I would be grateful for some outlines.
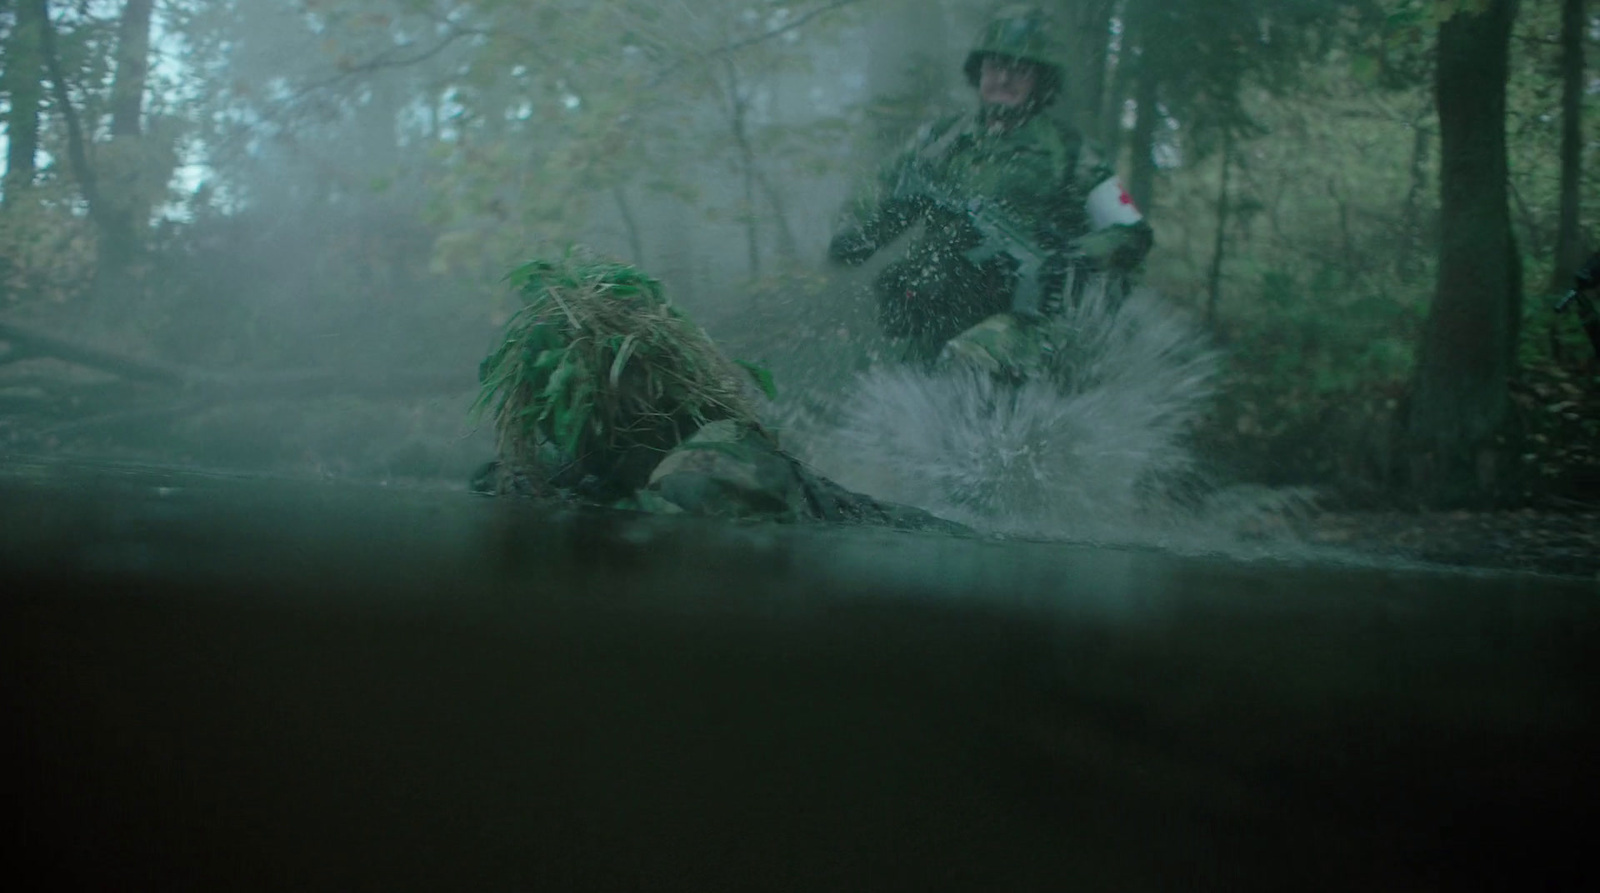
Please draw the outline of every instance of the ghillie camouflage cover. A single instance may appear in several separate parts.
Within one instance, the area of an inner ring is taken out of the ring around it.
[[[758,427],[752,384],[771,391],[770,377],[760,367],[728,361],[701,328],[665,298],[660,282],[631,266],[572,251],[559,261],[533,260],[514,269],[506,279],[524,304],[508,322],[504,340],[478,368],[481,388],[475,411],[493,415],[501,462],[564,486],[590,478],[607,482],[606,490],[630,491],[644,485],[656,460],[708,423],[725,419]]]
[[[961,530],[919,510],[886,504],[837,486],[780,449],[775,436],[761,425],[756,412],[756,390],[774,396],[771,376],[759,366],[728,360],[697,325],[665,298],[659,282],[632,267],[573,252],[559,262],[535,260],[514,269],[508,279],[525,303],[508,323],[504,340],[480,366],[481,391],[474,410],[493,414],[500,458],[473,486],[486,492],[567,497],[601,505],[666,514],[680,513],[747,520],[865,523],[920,529]]]

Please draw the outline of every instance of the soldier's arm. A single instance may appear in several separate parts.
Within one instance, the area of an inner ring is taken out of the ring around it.
[[[875,175],[851,197],[837,223],[828,250],[828,258],[835,263],[854,265],[863,263],[881,248],[898,238],[918,220],[925,209],[914,197],[898,194],[900,183],[908,168],[917,163],[920,151],[953,123],[949,121],[942,121],[921,129],[903,149],[878,169]]]

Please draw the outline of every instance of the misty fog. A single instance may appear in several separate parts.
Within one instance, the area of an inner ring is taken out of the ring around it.
[[[0,356],[0,440],[12,449],[374,481],[461,483],[494,449],[492,436],[468,417],[477,367],[517,303],[501,279],[516,263],[581,247],[642,267],[732,356],[770,368],[779,389],[769,417],[805,458],[825,465],[851,435],[837,427],[860,408],[862,382],[888,367],[867,284],[893,251],[858,270],[829,267],[823,253],[844,198],[924,122],[974,106],[960,65],[994,4],[953,0],[511,2],[507,0],[92,0],[48,5],[48,29],[28,2],[2,4],[7,162],[0,244],[9,353]],[[1592,495],[1592,381],[1579,372],[1587,351],[1575,318],[1548,313],[1539,289],[1572,267],[1582,239],[1567,221],[1599,195],[1588,167],[1563,185],[1560,11],[1524,3],[1506,42],[1507,222],[1521,256],[1515,326],[1484,337],[1513,338],[1509,364],[1490,371],[1512,394],[1446,392],[1461,377],[1421,345],[1467,311],[1440,260],[1444,156],[1437,96],[1451,73],[1448,29],[1425,3],[1060,0],[1047,4],[1072,60],[1050,115],[1101,145],[1156,232],[1138,288],[1220,357],[1211,385],[1179,409],[1185,432],[1162,463],[1199,467],[1213,484],[1316,491],[1336,507],[1533,504]],[[1425,480],[1411,443],[1454,443],[1450,420],[1483,418],[1521,432],[1495,447],[1492,473],[1467,458]],[[1149,407],[1107,394],[1105,411],[1138,414]],[[1467,475],[1469,494],[1437,484]]]
[[[8,867],[53,889],[398,890],[1582,890],[1597,865],[1581,839],[1600,796],[1600,252],[1598,12],[1580,0],[1044,0],[1016,15],[991,0],[0,0],[0,716],[7,718]]]

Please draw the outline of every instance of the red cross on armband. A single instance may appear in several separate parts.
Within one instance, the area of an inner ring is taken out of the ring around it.
[[[1089,193],[1085,205],[1092,229],[1097,231],[1113,225],[1125,225],[1140,222],[1142,216],[1129,194],[1123,187],[1118,178],[1113,176],[1103,181]]]

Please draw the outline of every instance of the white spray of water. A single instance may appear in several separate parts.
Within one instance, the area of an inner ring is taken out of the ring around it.
[[[1120,302],[1109,300],[1104,287],[1093,287],[1059,320],[1058,361],[1066,371],[1060,382],[1035,381],[1016,388],[961,370],[927,373],[901,367],[876,369],[864,374],[844,402],[839,422],[800,441],[807,460],[841,484],[889,500],[915,505],[988,532],[1033,537],[1154,544],[1215,550],[1241,530],[1257,531],[1303,500],[1300,493],[1208,488],[1185,438],[1214,395],[1221,363],[1195,320],[1143,289]]]

